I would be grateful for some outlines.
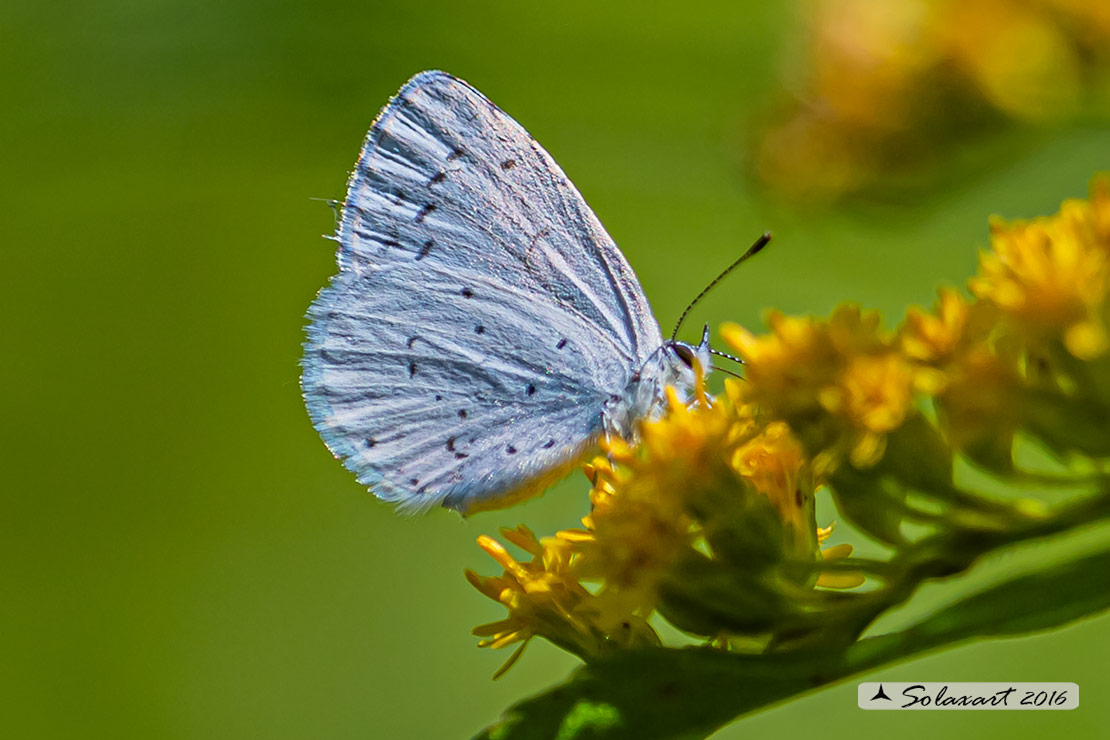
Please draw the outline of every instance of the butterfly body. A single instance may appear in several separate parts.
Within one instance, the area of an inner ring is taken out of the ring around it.
[[[632,437],[638,420],[658,413],[666,384],[688,389],[693,384],[692,355],[708,368],[708,346],[664,341],[632,269],[557,164],[519,125],[468,84],[442,72],[424,72],[405,85],[373,123],[350,181],[337,234],[339,271],[310,307],[302,386],[310,416],[331,451],[378,496],[413,512],[441,505],[466,513],[503,504],[539,490],[587,454],[604,433]]]

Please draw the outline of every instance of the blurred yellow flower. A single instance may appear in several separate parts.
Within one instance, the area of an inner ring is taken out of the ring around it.
[[[1110,289],[1110,241],[1107,237],[1106,225],[1110,220],[1110,200],[1106,197],[1107,180],[1100,180],[1092,188],[1091,201],[1067,200],[1058,215],[1008,223],[996,219],[991,222],[991,251],[980,255],[980,274],[969,282],[969,287],[977,297],[996,306],[1011,319],[1012,325],[1033,340],[1061,339],[1072,354],[1080,359],[1088,359],[1104,354],[1110,346],[1106,320],[1107,293]]]
[[[1016,406],[1017,391],[1021,384],[1017,355],[996,336],[999,318],[997,310],[989,304],[968,301],[954,288],[941,288],[935,309],[930,312],[917,307],[910,308],[899,331],[901,352],[914,367],[915,390],[933,397],[945,419],[950,440],[957,449],[991,450],[991,457],[1007,456],[1019,419]]]
[[[946,5],[946,18],[936,29],[949,53],[955,67],[993,107],[1015,118],[1030,120],[1058,118],[1072,113],[1078,105],[1082,87],[1082,70],[1077,45],[1067,26],[1060,24],[1051,11],[1051,3],[1026,0],[976,0],[976,2],[951,2]]]
[[[909,366],[901,356],[893,352],[882,355],[866,355],[853,358],[849,361],[838,386],[827,390],[822,395],[822,403],[831,413],[841,413],[849,419],[854,427],[861,431],[850,453],[850,459],[855,467],[864,468],[874,464],[882,455],[885,444],[885,434],[901,425],[912,405],[912,375]]]
[[[1069,117],[1082,107],[1087,91],[1095,88],[1093,70],[1110,67],[1110,14],[1105,3],[1078,0],[899,0],[804,0],[799,3],[802,28],[791,50],[785,84],[792,94],[756,141],[751,164],[757,176],[778,192],[797,199],[832,198],[869,187],[879,181],[916,183],[941,161],[940,151],[1008,120],[1037,123]]]
[[[964,338],[970,311],[969,303],[953,288],[941,288],[935,314],[912,306],[907,312],[905,324],[900,331],[901,350],[909,359],[926,364],[937,365],[943,363],[954,355]]]
[[[856,588],[864,583],[866,579],[862,574],[855,572],[838,572],[834,573],[824,572],[819,575],[816,585],[821,588],[844,589]],[[844,543],[822,550],[821,555],[824,561],[831,562],[845,559],[851,556],[854,548],[851,544]]]

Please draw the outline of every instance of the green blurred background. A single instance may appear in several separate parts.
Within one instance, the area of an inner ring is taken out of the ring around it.
[[[990,212],[1013,217],[1055,212],[1062,198],[1084,195],[1090,174],[1108,165],[1110,129],[1088,122],[1025,135],[997,163],[938,192],[871,206],[818,210],[761,201],[741,171],[748,120],[778,93],[789,6],[756,2],[684,3],[654,9],[639,3],[566,2],[542,11],[523,3],[185,2],[131,1],[57,5],[7,0],[0,8],[0,88],[3,92],[2,265],[5,328],[3,446],[7,475],[0,498],[0,736],[16,738],[463,738],[492,721],[510,703],[564,678],[576,661],[538,640],[504,679],[489,680],[507,653],[477,649],[469,628],[504,613],[464,582],[462,569],[497,570],[473,542],[478,535],[523,520],[540,533],[574,525],[585,510],[585,481],[577,475],[534,503],[465,520],[445,511],[404,519],[363,491],[328,453],[309,424],[297,387],[303,312],[334,268],[331,210],[311,197],[340,197],[366,128],[390,95],[414,72],[439,67],[471,81],[526,126],[565,168],[628,256],[665,327],[710,277],[766,228],[776,232],[776,246],[734,276],[695,312],[686,332],[730,318],[756,327],[765,308],[822,313],[848,298],[884,310],[893,322],[910,303],[930,304],[938,283],[961,283],[972,273]],[[1030,639],[975,644],[896,666],[867,678],[897,680],[1077,681],[1084,701],[1076,712],[880,713],[856,710],[854,682],[834,687],[743,721],[719,733],[722,738],[795,736],[924,738],[1106,737],[1110,620],[1103,618]]]

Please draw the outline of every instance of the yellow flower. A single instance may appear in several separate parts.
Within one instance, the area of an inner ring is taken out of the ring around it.
[[[823,573],[815,516],[815,479],[810,458],[784,421],[759,422],[752,404],[734,402],[743,392],[743,384],[726,382],[727,399],[706,400],[687,408],[669,391],[668,415],[642,425],[640,446],[633,452],[619,442],[610,445],[615,464],[604,458],[596,460],[588,471],[595,483],[591,498],[593,510],[583,521],[585,529],[559,533],[574,544],[581,557],[575,561],[580,578],[601,581],[598,601],[623,604],[623,609],[645,617],[657,608],[680,629],[710,637],[742,634],[757,636],[802,616]],[[824,335],[831,346],[860,346],[851,321]],[[855,575],[827,579],[842,588],[853,585]]]
[[[862,574],[854,572],[825,572],[819,576],[816,585],[823,588],[844,589],[854,588],[863,584],[866,579]],[[850,557],[854,549],[851,544],[840,544],[822,550],[821,554],[824,562],[833,562]]]
[[[901,565],[923,556],[929,579],[967,561],[965,549],[1046,514],[967,491],[953,471],[958,451],[1003,482],[1030,476],[1014,463],[1013,440],[1020,430],[1062,457],[1086,455],[1091,470],[1102,470],[1110,447],[1105,421],[1110,372],[1110,300],[1110,180],[1095,180],[1089,202],[1067,201],[1056,216],[994,227],[993,253],[985,256],[969,300],[952,288],[942,289],[933,310],[911,309],[896,334],[881,328],[879,314],[843,304],[827,320],[770,315],[770,333],[759,337],[733,324],[723,327],[722,336],[748,363],[745,381],[726,380],[724,397],[710,398],[700,375],[690,405],[667,388],[665,415],[641,423],[636,447],[618,438],[605,439],[601,455],[582,468],[591,482],[590,509],[579,527],[540,539],[523,526],[500,533],[528,556],[518,560],[499,541],[483,536],[478,543],[504,570],[492,578],[466,572],[471,584],[509,610],[507,618],[475,629],[485,647],[521,646],[501,671],[509,668],[532,636],[543,637],[589,661],[615,649],[660,643],[648,620],[659,616],[678,629],[728,649],[753,651],[807,649],[823,641],[844,644],[858,637],[876,597],[881,603],[911,571]],[[815,496],[824,485],[850,525],[894,549],[890,559],[854,559],[848,543],[826,546],[832,527],[817,527]],[[828,592],[863,585],[866,574],[879,588],[850,594]],[[936,557],[951,544],[959,557]],[[936,531],[915,540],[914,528]]]
[[[822,573],[816,585],[827,588],[852,588],[862,584],[866,580],[862,574],[854,573],[842,573],[836,574]],[[824,562],[834,562],[848,558],[854,553],[854,548],[851,544],[844,543],[821,549],[821,557]],[[830,538],[835,528],[832,523],[828,527],[817,529],[817,541],[821,546]]]
[[[784,422],[772,422],[759,434],[737,447],[732,456],[731,465],[754,489],[768,498],[792,532],[807,537],[811,552],[817,533],[811,526],[813,495],[816,487],[810,466],[801,446]]]
[[[944,417],[948,440],[957,448],[972,452],[973,456],[985,462],[984,453],[996,463],[1008,461],[1011,442],[1020,420],[1018,411],[1021,383],[1018,360],[1011,343],[999,334],[999,310],[991,304],[965,300],[956,289],[941,288],[937,304],[931,313],[915,307],[910,309],[899,332],[902,353],[914,367],[915,388],[934,397],[937,407]]]
[[[823,393],[822,402],[830,412],[841,413],[850,419],[858,434],[849,455],[853,465],[858,468],[870,467],[881,458],[885,447],[885,435],[902,424],[912,405],[912,374],[908,363],[899,355],[892,352],[882,355],[866,355],[850,359],[838,386]]]
[[[516,560],[500,542],[483,534],[478,539],[479,545],[505,569],[502,576],[484,577],[470,570],[465,571],[468,581],[483,594],[505,606],[510,614],[506,619],[476,627],[472,633],[485,638],[478,644],[482,647],[502,648],[518,642],[523,643],[494,677],[501,675],[515,662],[527,641],[536,635],[541,635],[564,648],[583,656],[596,655],[601,647],[602,637],[584,614],[590,611],[581,607],[593,597],[571,573],[569,553],[554,542],[542,544],[527,527],[522,525],[515,529],[502,529],[501,535],[533,556],[531,561],[522,563]]]
[[[640,449],[633,451],[621,439],[608,440],[604,446],[618,465],[613,464],[606,458],[596,458],[585,472],[595,483],[590,495],[592,510],[583,520],[585,530],[562,531],[556,536],[574,543],[580,555],[575,564],[576,573],[583,579],[600,580],[604,585],[600,595],[618,600],[637,613],[649,614],[656,604],[658,583],[681,549],[691,548],[698,536],[692,519],[687,512],[686,492],[699,476],[712,475],[722,464],[709,458],[715,455],[723,460],[722,441],[730,434],[732,422],[723,406],[699,404],[689,409],[669,388],[667,392],[669,413],[664,418],[642,424]]]
[[[1010,319],[1013,327],[1034,342],[1059,338],[1073,355],[1081,359],[1090,359],[1104,354],[1110,347],[1105,314],[1105,308],[1110,287],[1110,242],[1107,238],[1106,225],[1110,218],[1110,208],[1106,195],[1106,181],[1094,184],[1091,201],[1066,200],[1058,215],[1008,223],[996,219],[991,222],[991,251],[981,254],[979,275],[969,282],[970,289],[977,297],[996,306]]]
[[[596,502],[593,511],[583,519],[586,530],[563,530],[556,536],[572,544],[580,554],[575,572],[582,579],[603,582],[606,592],[623,592],[622,602],[629,603],[631,610],[649,614],[655,607],[658,578],[669,566],[678,550],[691,546],[694,536],[691,530],[692,523],[683,510],[680,492],[660,496],[658,489],[637,481],[615,491],[602,484],[591,493],[591,501]]]
[[[964,338],[970,312],[969,305],[956,289],[941,287],[935,314],[915,306],[908,309],[905,323],[900,332],[901,347],[904,354],[911,359],[925,364],[936,365],[943,363],[954,355]]]
[[[505,575],[490,579],[467,573],[475,586],[510,609],[508,619],[478,628],[484,645],[498,647],[541,635],[589,659],[614,646],[649,643],[659,640],[646,621],[657,608],[686,630],[711,636],[727,626],[732,633],[767,630],[780,612],[796,616],[799,589],[811,591],[821,575],[822,560],[814,518],[816,485],[811,464],[801,444],[783,421],[761,426],[753,416],[754,406],[732,403],[740,384],[729,382],[727,399],[711,399],[699,391],[697,403],[687,406],[668,388],[668,414],[641,425],[639,446],[634,449],[618,438],[604,442],[605,454],[583,467],[592,484],[590,513],[582,519],[583,528],[559,531],[553,538],[538,540],[527,529],[505,530],[503,536],[532,555],[531,562],[519,563],[496,541],[483,537],[479,543],[505,568]],[[722,626],[714,615],[738,609],[743,612]],[[761,605],[750,614],[744,604]],[[598,583],[588,591],[582,583]]]
[[[886,434],[900,426],[912,409],[913,373],[908,363],[896,352],[892,336],[881,330],[878,313],[862,313],[857,306],[846,304],[837,308],[827,323],[811,318],[791,318],[775,312],[768,320],[773,333],[759,338],[735,324],[722,327],[722,336],[746,361],[748,382],[742,392],[744,400],[755,405],[771,418],[786,421],[801,437],[810,453],[827,457],[831,466],[845,451],[857,467],[870,467],[882,457]]]

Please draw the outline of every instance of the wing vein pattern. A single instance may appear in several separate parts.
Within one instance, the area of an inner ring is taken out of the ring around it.
[[[408,82],[374,121],[350,180],[337,237],[339,271],[310,307],[302,385],[310,415],[331,451],[377,495],[413,512],[441,504],[466,512],[522,489],[576,460],[600,432],[603,403],[625,389],[633,373],[661,343],[660,332],[631,268],[562,170],[527,132],[474,88],[444,72],[423,72]]]

